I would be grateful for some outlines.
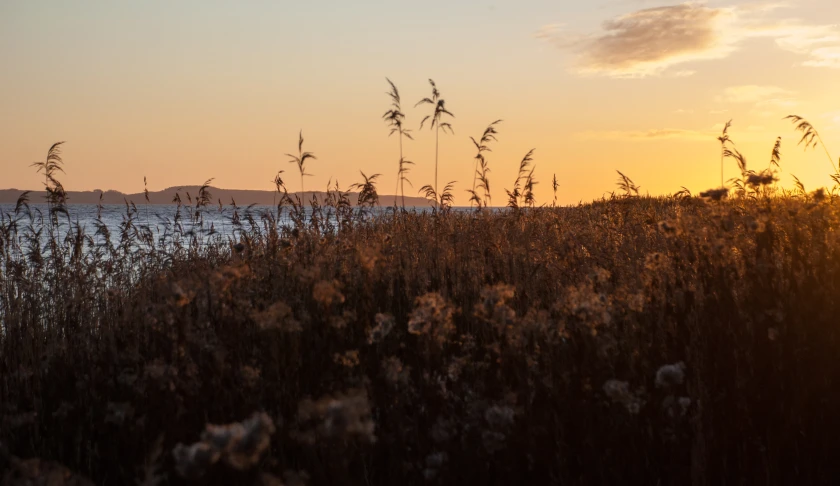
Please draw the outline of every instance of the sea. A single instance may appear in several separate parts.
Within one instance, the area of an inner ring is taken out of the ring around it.
[[[157,238],[163,235],[172,234],[177,228],[181,234],[211,236],[215,239],[238,239],[239,233],[250,228],[249,215],[254,223],[262,227],[263,216],[270,213],[274,215],[280,226],[290,226],[292,222],[287,207],[278,216],[276,207],[259,205],[235,208],[231,206],[209,206],[197,209],[189,206],[165,205],[144,205],[128,206],[121,204],[94,205],[90,204],[71,204],[66,206],[67,214],[57,214],[59,235],[80,227],[86,235],[94,235],[102,225],[113,235],[119,235],[129,221],[133,227],[148,231]],[[16,220],[18,228],[24,230],[32,221],[37,231],[39,221],[48,221],[49,206],[42,203],[32,204],[15,212],[15,204],[2,203],[0,207],[0,219],[6,224]],[[366,209],[367,214],[376,215],[393,211],[392,207]],[[430,207],[411,207],[406,210],[421,212],[431,211]],[[453,211],[470,211],[469,207],[456,207]],[[306,218],[311,217],[311,208],[306,208]],[[234,224],[237,217],[241,225]]]

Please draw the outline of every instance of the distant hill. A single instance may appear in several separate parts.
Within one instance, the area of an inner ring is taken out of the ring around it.
[[[230,205],[233,199],[238,206],[246,206],[251,204],[264,205],[271,205],[275,203],[276,195],[274,191],[252,190],[235,190],[210,187],[213,204],[217,205],[220,200],[223,205]],[[102,204],[122,204],[126,201],[133,202],[138,205],[146,202],[144,194],[140,193],[127,194],[117,191],[110,190],[106,191],[96,190],[92,191],[67,191],[68,204],[98,204],[102,193]],[[189,205],[187,194],[193,198],[198,194],[199,186],[192,186],[172,187],[159,191],[149,191],[149,204],[171,204],[176,193],[180,193],[183,204]],[[24,191],[16,189],[5,189],[0,191],[0,203],[15,203]],[[292,193],[291,196],[299,195],[308,204],[314,194],[319,201],[324,201],[327,193],[318,191],[307,193]],[[429,201],[419,197],[405,197],[406,206],[426,207],[430,205]],[[394,206],[395,197],[401,206],[401,200],[398,196],[388,195],[379,195],[379,202],[381,206]],[[32,191],[29,195],[29,203],[36,203],[45,201],[46,191]],[[354,206],[358,198],[358,193],[350,193],[350,201]]]

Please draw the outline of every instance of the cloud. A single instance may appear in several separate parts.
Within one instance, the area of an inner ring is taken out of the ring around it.
[[[752,113],[762,117],[777,117],[786,110],[799,105],[799,102],[795,99],[796,93],[777,86],[749,85],[727,87],[722,94],[714,99],[719,103],[728,104],[752,104],[753,108]]]
[[[559,48],[569,48],[581,46],[591,37],[587,35],[580,33],[565,30],[566,24],[549,24],[542,27],[533,35],[537,38],[546,41]]]
[[[779,48],[805,57],[802,66],[840,68],[840,30],[834,25],[807,25],[795,19],[769,21],[767,14],[781,8],[778,4],[749,7],[726,7],[714,8],[694,3],[643,9],[604,22],[602,32],[583,34],[570,31],[558,24],[544,26],[534,35],[564,51],[571,51],[577,55],[575,70],[583,74],[598,74],[616,77],[643,77],[663,74],[671,67],[690,62],[727,58],[747,40],[754,38],[772,38]],[[692,75],[693,71],[684,69],[673,73],[674,76]]]
[[[799,102],[795,100],[791,99],[784,99],[772,98],[774,99],[769,99],[756,103],[756,108],[762,109],[765,108],[778,108],[776,109],[785,108],[792,108],[798,106]]]
[[[821,118],[826,120],[835,126],[840,127],[840,111],[834,111],[832,112],[824,113]]]
[[[562,49],[572,49],[579,52],[578,68],[582,73],[602,73],[615,76],[636,77],[658,74],[671,66],[691,60],[721,58],[729,54],[733,48],[720,41],[720,24],[733,15],[730,9],[717,9],[690,4],[652,8],[636,11],[605,22],[603,34],[582,36],[562,30],[560,26],[547,26],[540,30],[537,36]]]
[[[582,131],[575,134],[576,138],[584,140],[644,142],[667,140],[690,141],[695,141],[715,143],[725,125],[724,123],[717,123],[706,129],[659,128],[643,130]],[[750,125],[736,129],[738,140],[764,140],[767,128],[761,125]]]
[[[811,59],[803,63],[804,66],[815,67],[825,67],[837,69],[840,69],[840,46],[835,46],[831,47],[822,47],[814,50],[810,53]]]
[[[717,97],[717,101],[727,103],[765,103],[773,98],[777,100],[781,97],[788,97],[793,95],[793,93],[782,88],[775,86],[744,85],[729,87],[724,90],[723,94]]]
[[[795,20],[787,20],[774,24],[759,26],[753,29],[753,36],[758,37],[773,37],[777,46],[786,51],[807,57],[802,63],[803,66],[814,67],[822,67],[840,69],[840,30],[837,25],[804,25]]]
[[[753,111],[756,115],[767,118],[777,118],[790,113],[787,111],[799,105],[799,102],[793,99],[787,98],[771,98],[756,103]]]
[[[660,129],[615,131],[592,131],[580,132],[576,135],[580,138],[588,140],[613,140],[636,141],[669,140],[701,140],[705,141],[712,140],[717,136],[714,131],[704,131],[670,128],[658,128]]]
[[[674,77],[688,77],[692,76],[698,72],[695,70],[681,70],[679,71],[673,72],[671,75]]]

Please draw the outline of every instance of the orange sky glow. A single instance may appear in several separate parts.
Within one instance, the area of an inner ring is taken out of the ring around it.
[[[469,136],[478,138],[488,123],[503,119],[488,157],[493,205],[503,205],[516,176],[519,160],[533,147],[538,204],[552,202],[551,177],[559,180],[558,201],[565,204],[590,201],[615,190],[618,169],[651,195],[674,193],[684,186],[696,192],[720,185],[720,145],[716,139],[727,120],[733,119],[730,136],[753,170],[766,169],[775,137],[782,136],[781,186],[792,187],[794,174],[810,189],[831,185],[831,166],[840,158],[840,24],[840,4],[834,0],[805,0],[794,3],[728,1],[674,3],[639,0],[606,0],[601,2],[509,1],[427,2],[413,6],[377,1],[358,3],[328,0],[299,3],[259,1],[85,2],[4,0],[0,10],[0,188],[42,189],[42,179],[28,164],[45,156],[51,143],[63,140],[67,190],[113,189],[139,193],[147,176],[150,189],[201,183],[211,177],[219,188],[272,190],[271,179],[281,169],[290,190],[299,190],[297,170],[284,154],[296,152],[298,132],[303,130],[305,149],[314,153],[306,189],[324,189],[330,179],[346,188],[366,174],[381,173],[379,193],[394,194],[399,148],[381,117],[389,107],[387,76],[398,86],[413,141],[405,141],[405,157],[413,162],[411,195],[434,179],[434,131],[418,127],[431,108],[414,104],[431,93],[427,78],[434,79],[453,117],[454,135],[440,135],[440,182],[456,181],[456,205],[467,205],[473,175],[475,150]],[[821,148],[805,151],[785,115],[803,115],[818,129],[833,160]],[[727,161],[726,178],[739,175],[735,161]]]

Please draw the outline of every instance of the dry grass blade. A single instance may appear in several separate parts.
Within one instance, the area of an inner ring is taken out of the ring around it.
[[[61,155],[61,146],[66,142],[62,141],[54,144],[49,148],[46,160],[32,163],[31,166],[35,166],[38,172],[43,172],[46,178],[52,176],[55,172],[59,171],[63,172],[63,161]]]
[[[429,78],[429,82],[432,88],[432,97],[421,99],[414,107],[426,104],[430,104],[434,106],[434,110],[432,114],[423,118],[420,125],[421,130],[427,120],[431,119],[430,128],[435,130],[435,179],[434,188],[437,195],[438,180],[439,146],[439,133],[441,129],[445,132],[449,131],[452,135],[454,132],[450,123],[442,121],[442,116],[446,115],[454,118],[454,114],[449,111],[445,108],[445,101],[440,98],[440,93],[434,81]]]
[[[531,149],[523,158],[520,162],[517,176],[515,180],[513,191],[505,189],[508,196],[508,207],[512,209],[519,209],[520,205],[520,199],[522,196],[522,179],[529,177],[528,168],[530,167],[533,160],[533,155],[536,149]]]
[[[746,157],[735,148],[726,148],[723,152],[725,158],[731,158],[735,160],[742,175],[747,172],[747,164]]]
[[[721,187],[724,187],[724,160],[726,156],[725,153],[727,149],[727,144],[732,143],[728,133],[729,130],[732,125],[732,120],[730,119],[725,125],[720,136],[717,138],[721,145]]]
[[[299,155],[285,154],[290,158],[289,163],[293,163],[298,167],[301,180],[301,190],[303,198],[305,198],[304,176],[309,176],[313,175],[306,172],[306,164],[307,160],[318,160],[312,152],[304,152],[303,147],[304,139],[302,135],[302,129],[299,133]]]
[[[208,206],[212,200],[212,194],[210,190],[211,184],[214,178],[210,178],[201,185],[199,189],[198,193],[196,197],[196,208],[202,208]]]
[[[778,136],[771,153],[770,167],[780,168],[781,156],[781,148],[782,138]]]
[[[497,135],[496,125],[502,122],[502,120],[496,120],[488,125],[478,141],[472,137],[470,138],[476,148],[474,175],[472,190],[468,191],[471,195],[470,201],[476,203],[480,208],[481,204],[481,200],[476,193],[476,181],[484,175],[486,180],[486,172],[489,172],[484,154],[491,151],[489,144],[492,141],[497,141],[496,135]],[[484,183],[485,193],[489,192],[489,185]]]
[[[631,179],[620,171],[615,171],[619,174],[619,178],[616,184],[625,193],[624,196],[626,197],[639,196],[639,191],[640,187],[635,184]]]
[[[360,190],[358,197],[358,205],[371,207],[378,204],[378,196],[375,184],[377,178],[381,176],[381,174],[374,174],[371,176],[367,176],[364,172],[360,171],[364,182],[353,184],[351,188]]]
[[[796,190],[799,196],[800,195],[805,196],[807,193],[804,184],[800,181],[796,175],[792,175],[793,180],[794,178],[794,183]]]
[[[27,212],[30,211],[29,202],[29,195],[32,191],[24,191],[18,198],[15,204],[14,213],[19,215],[21,208],[26,208]]]
[[[838,174],[838,169],[834,162],[834,160],[829,152],[817,130],[812,124],[802,117],[797,115],[790,115],[784,118],[791,121],[795,126],[795,130],[801,132],[802,136],[798,144],[805,146],[805,149],[810,148],[816,148],[818,144],[822,146],[830,163],[834,174]]]
[[[403,138],[413,140],[409,130],[404,128],[403,124],[405,117],[401,108],[401,98],[398,90],[396,86],[390,79],[386,78],[391,88],[388,94],[392,102],[392,108],[385,113],[383,117],[391,128],[389,135],[399,134],[399,157],[397,184],[395,194],[401,194],[402,200],[402,207],[405,208],[405,203],[404,184],[407,180],[405,176],[408,171],[407,165],[414,163],[404,159],[403,152]]]
[[[453,204],[454,198],[453,189],[454,191],[454,184],[458,181],[451,181],[445,185],[443,191],[440,195],[439,204],[439,208],[444,211],[449,210]]]
[[[527,206],[533,207],[536,202],[535,196],[533,191],[534,187],[538,183],[534,177],[534,173],[536,166],[535,164],[531,169],[526,178],[523,187],[523,195],[524,201]]]
[[[684,199],[691,198],[692,194],[690,190],[684,186],[681,186],[681,190],[675,193],[673,197],[676,199]]]

